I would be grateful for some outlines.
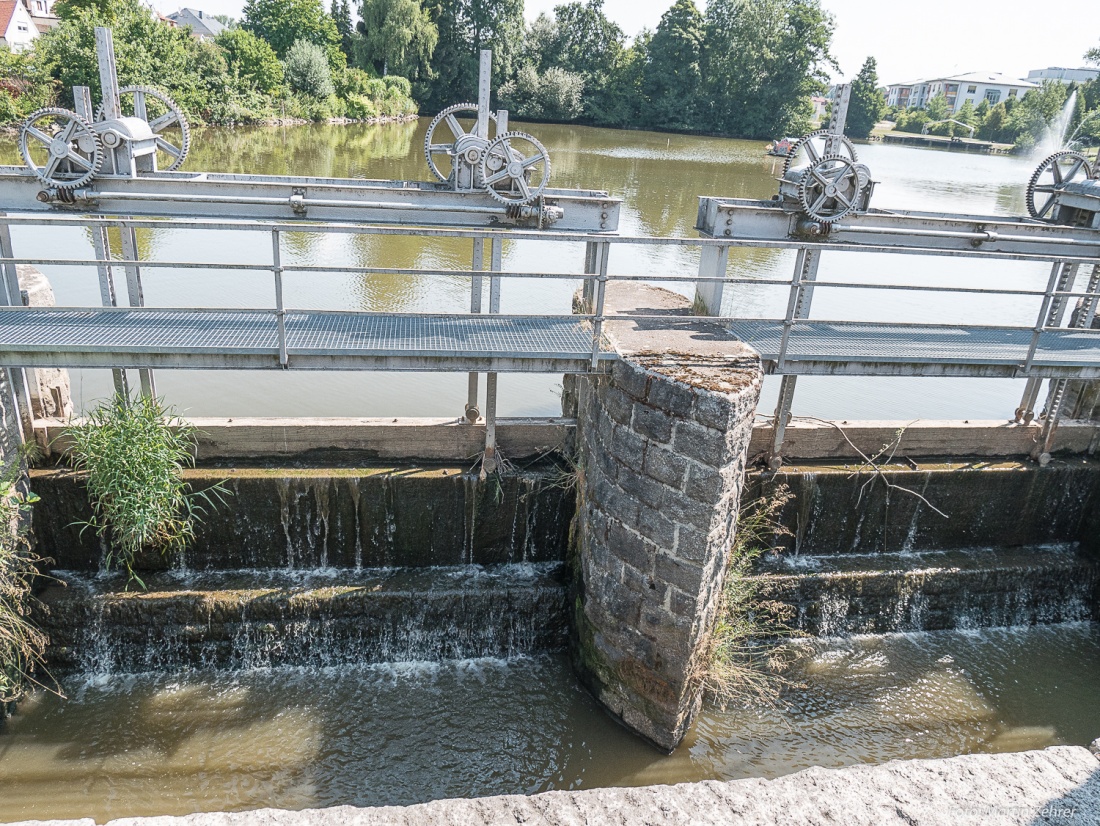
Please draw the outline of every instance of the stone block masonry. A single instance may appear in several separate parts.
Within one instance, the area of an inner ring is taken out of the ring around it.
[[[659,331],[644,321],[608,321],[607,337],[622,357],[609,374],[571,379],[563,402],[578,419],[577,445],[580,485],[573,555],[576,594],[573,659],[579,675],[610,712],[661,749],[672,750],[681,741],[699,708],[701,678],[707,665],[709,639],[723,583],[728,551],[735,531],[751,428],[762,381],[757,355],[715,326],[692,319],[688,299],[650,286],[609,285],[605,305],[609,314],[658,314],[685,317],[682,325],[662,317]]]

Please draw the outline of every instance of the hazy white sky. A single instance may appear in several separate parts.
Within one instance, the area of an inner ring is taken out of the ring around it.
[[[1073,14],[1055,14],[1034,0],[1002,0],[994,4],[960,3],[956,0],[822,0],[822,5],[835,16],[834,54],[845,77],[853,77],[869,54],[877,57],[880,80],[884,85],[947,73],[990,70],[1025,78],[1028,70],[1053,66],[1078,67],[1085,51],[1100,44],[1100,26],[1095,15],[1083,14],[1080,29],[1068,22]],[[673,0],[605,0],[605,12],[632,36],[645,27],[654,28]],[[245,0],[154,0],[154,5],[163,12],[175,11],[182,4],[212,13],[239,16]],[[526,0],[526,15],[531,20],[541,11],[551,12],[562,0]],[[696,0],[703,9],[706,0]]]

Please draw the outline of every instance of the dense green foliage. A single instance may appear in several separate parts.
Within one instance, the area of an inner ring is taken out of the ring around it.
[[[285,76],[287,82],[293,90],[320,99],[325,99],[335,94],[335,89],[325,51],[321,46],[306,40],[297,40],[287,51],[285,61]]]
[[[91,411],[83,421],[67,428],[72,443],[70,458],[74,467],[87,474],[86,484],[94,515],[87,524],[109,540],[106,566],[125,568],[131,580],[141,584],[133,569],[140,554],[147,551],[165,552],[185,548],[193,537],[195,524],[208,506],[221,501],[227,491],[219,484],[202,491],[191,491],[183,478],[183,469],[193,464],[194,430],[187,422],[170,414],[158,400],[143,396],[133,400],[120,395]]]
[[[697,122],[702,82],[701,63],[705,38],[704,18],[691,0],[676,0],[675,4],[663,15],[649,44],[648,59],[644,74],[643,89],[654,125],[670,128],[689,126]]]
[[[21,459],[7,468],[0,479],[0,719],[4,712],[3,704],[20,701],[31,684],[42,684],[34,673],[44,667],[44,655],[48,639],[31,619],[32,588],[41,561],[34,553],[28,540],[29,510],[38,497],[23,492],[16,481],[23,465]]]
[[[347,63],[336,20],[325,12],[319,0],[250,0],[243,23],[222,33],[212,42],[193,37],[189,29],[166,26],[138,0],[64,0],[55,7],[63,22],[35,39],[33,50],[15,54],[0,46],[0,123],[14,123],[45,105],[73,106],[71,86],[91,86],[93,99],[100,97],[93,28],[102,24],[112,27],[119,79],[122,85],[152,85],[167,91],[184,110],[192,124],[257,123],[283,118],[315,120],[337,117],[365,118],[409,115],[417,110],[407,84],[381,82],[367,90]],[[296,57],[295,72],[288,77],[283,59],[298,40],[323,50],[328,76],[327,83],[318,70],[304,76],[302,57]]]
[[[865,139],[869,137],[874,126],[883,117],[887,110],[885,95],[879,88],[876,59],[868,57],[857,76],[853,81],[845,129],[846,134],[855,138]]]

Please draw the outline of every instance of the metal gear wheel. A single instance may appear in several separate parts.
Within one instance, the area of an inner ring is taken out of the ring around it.
[[[792,146],[784,161],[783,173],[784,175],[793,167],[795,159],[801,151],[805,153],[809,164],[813,164],[828,154],[839,155],[847,158],[853,162],[859,161],[854,146],[847,137],[834,135],[827,129],[821,129],[810,133],[798,139]],[[834,141],[834,152],[827,153],[825,149],[830,138]]]
[[[1043,160],[1035,170],[1027,186],[1026,197],[1026,206],[1031,217],[1044,220],[1056,200],[1056,192],[1066,184],[1083,175],[1084,179],[1093,179],[1095,170],[1091,167],[1086,157],[1080,153],[1068,150],[1063,150],[1052,154]],[[1036,201],[1036,194],[1048,195],[1040,207]]]
[[[119,95],[124,116],[134,116],[146,121],[155,135],[158,149],[170,157],[170,163],[160,171],[174,171],[180,168],[186,159],[190,146],[190,132],[189,125],[182,110],[169,95],[153,87],[143,86],[129,86],[119,89]],[[160,103],[164,111],[150,118],[148,108],[148,98],[152,98]],[[180,140],[175,142],[170,141],[162,132],[176,126],[180,131]],[[105,114],[102,103],[97,109],[95,115],[96,122],[103,122]],[[132,96],[132,101],[127,101],[126,96]]]
[[[99,173],[103,160],[103,146],[92,125],[74,112],[63,108],[47,107],[32,113],[22,124],[19,137],[19,147],[22,158],[38,179],[47,185],[59,189],[75,189],[89,182]]]
[[[479,168],[484,188],[495,199],[509,206],[534,203],[545,189],[551,176],[551,165],[548,152],[542,144],[530,134],[516,131],[503,133],[495,138],[482,153]],[[531,180],[535,175],[539,181],[532,186]]]
[[[472,165],[477,165],[482,151],[488,146],[488,141],[477,136],[473,131],[466,132],[456,115],[461,115],[477,117],[478,105],[470,101],[450,106],[440,111],[430,123],[426,131],[424,147],[425,159],[430,170],[440,182],[449,181],[449,175],[444,175],[437,164],[434,155],[445,156],[453,162],[453,158],[460,152],[472,154],[465,159]],[[445,121],[453,136],[450,143],[433,142],[436,128]],[[496,115],[490,111],[489,118],[491,122],[496,123]]]
[[[809,166],[802,175],[798,187],[798,198],[804,212],[809,218],[824,223],[831,223],[838,220],[855,208],[858,202],[864,179],[857,164],[851,159],[842,155],[836,154],[824,156]]]

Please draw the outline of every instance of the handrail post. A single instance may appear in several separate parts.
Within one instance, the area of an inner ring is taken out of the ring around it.
[[[128,301],[130,307],[144,307],[144,301],[139,262],[138,244],[136,230],[123,220],[118,223],[120,232],[123,257],[126,262],[125,267]],[[152,368],[140,368],[139,377],[142,395],[151,398],[157,396]]]
[[[1068,302],[1065,296],[1053,296],[1054,291],[1063,291],[1076,277],[1078,265],[1056,261],[1052,266],[1051,273],[1025,363],[1025,373],[1029,370],[1044,326],[1055,326],[1060,324]],[[1020,406],[1016,410],[1014,420],[1018,422],[1030,423],[1034,417],[1034,409],[1044,380],[1037,378],[1028,378],[1025,387]],[[1045,316],[1046,324],[1042,323]]]
[[[697,280],[696,285],[694,306],[698,315],[720,316],[722,312],[722,303],[725,285],[723,280]],[[700,279],[724,279],[727,272],[729,252],[729,245],[705,245],[700,249],[699,272]]]
[[[776,373],[782,374],[786,364],[786,356],[790,336],[796,321],[809,317],[813,294],[813,283],[817,277],[821,255],[819,250],[801,247],[798,251],[789,295],[782,336],[776,362]],[[797,381],[796,375],[782,375],[779,396],[773,420],[773,441],[768,461],[770,467],[777,470],[782,464],[781,454],[787,425],[790,418]]]
[[[272,229],[272,236],[273,270],[275,291],[279,365],[284,369],[288,368],[289,364],[283,290],[283,270],[281,259],[280,230]]]
[[[34,440],[33,421],[33,412],[26,373],[23,368],[14,367],[6,369],[11,390],[11,395],[20,424],[20,434],[24,442],[30,442]],[[22,306],[22,295],[18,277],[17,264],[6,262],[2,265],[3,279],[3,301],[9,306]],[[10,259],[15,257],[9,226],[3,219],[6,215],[0,212],[0,257]]]
[[[1060,262],[1055,262],[1052,267],[1045,291],[1043,299],[1023,366],[1022,371],[1025,375],[1029,373],[1042,333],[1047,325],[1052,311],[1056,311],[1053,306],[1054,298],[1054,293],[1057,289],[1063,275],[1064,264]]]
[[[498,466],[495,425],[496,421],[498,377],[496,372],[488,372],[486,376],[486,408],[485,417],[486,425],[484,461],[482,467],[484,473],[492,473]],[[500,294],[501,280],[498,275],[490,275],[489,314],[500,314]],[[502,238],[495,237],[490,240],[490,269],[492,273],[500,273],[502,269]]]
[[[599,268],[596,282],[594,306],[590,308],[594,315],[591,360],[590,368],[594,372],[598,366],[605,304],[606,286],[608,279],[608,263],[610,247],[610,242],[599,242],[598,246],[602,248],[599,252]]]

